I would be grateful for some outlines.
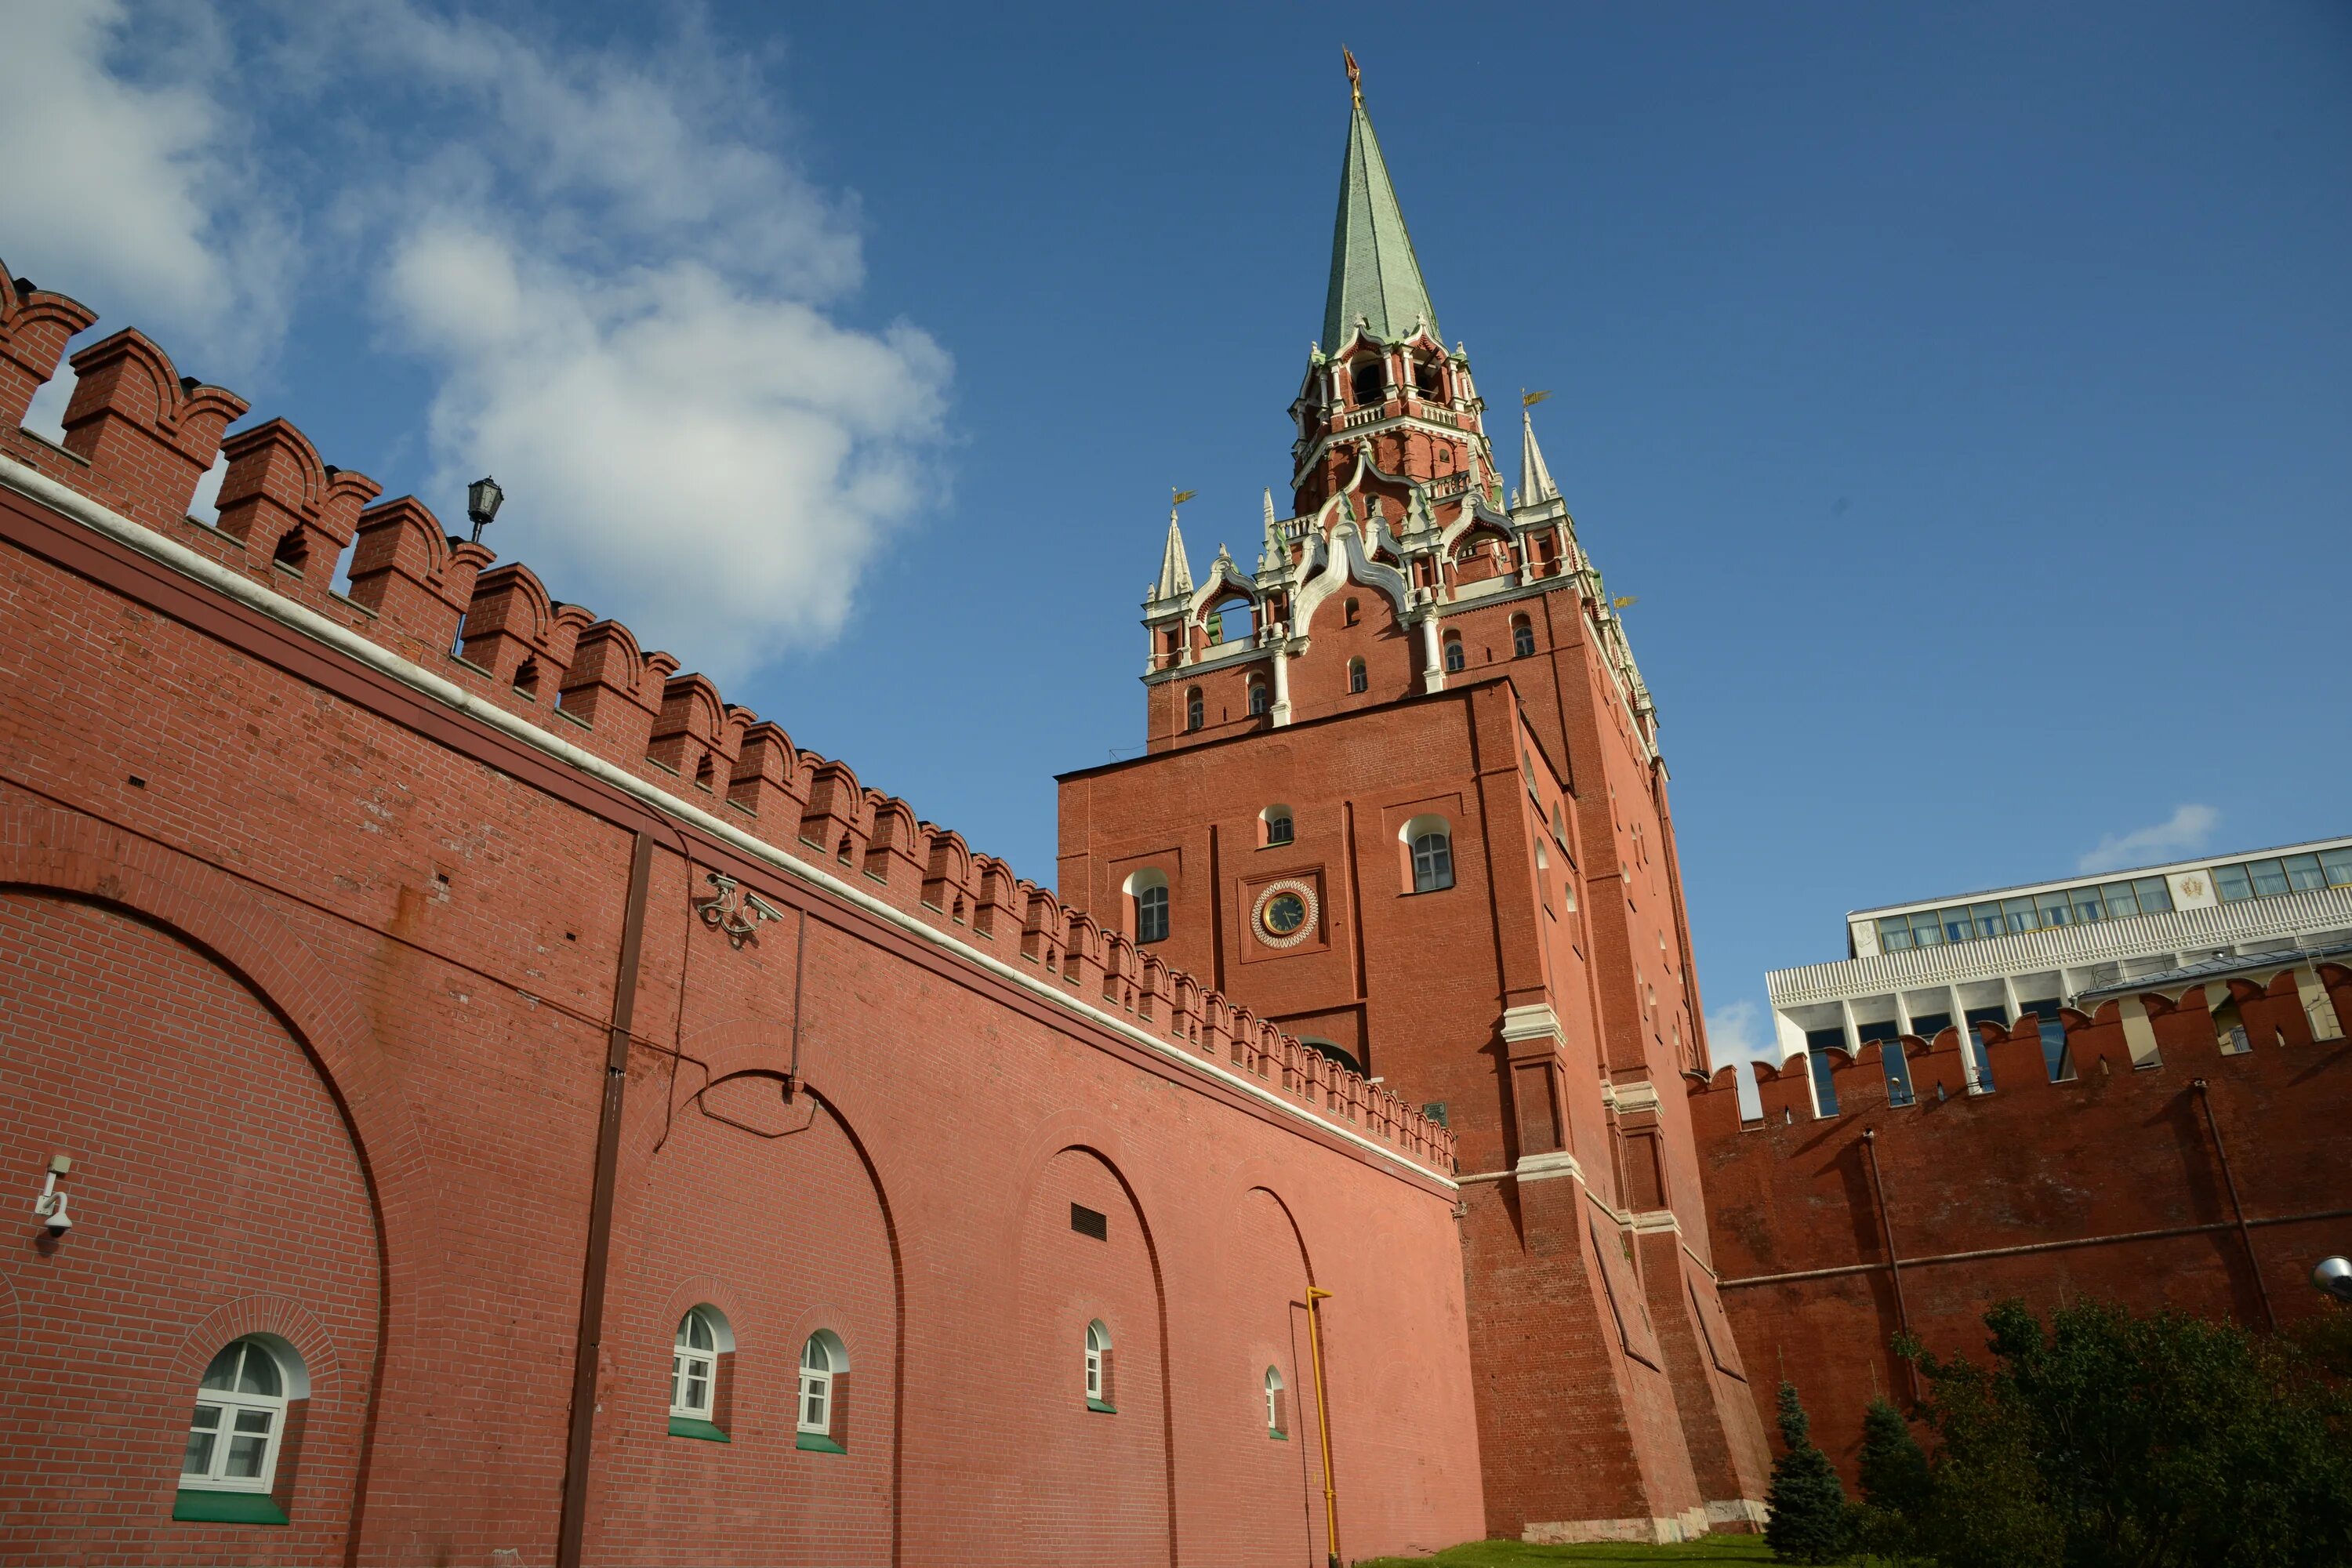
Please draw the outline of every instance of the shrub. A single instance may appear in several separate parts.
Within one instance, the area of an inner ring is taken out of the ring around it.
[[[1938,1438],[1925,1501],[1910,1510],[1915,1542],[1932,1542],[1934,1559],[1949,1568],[2301,1568],[2352,1562],[2352,1403],[2297,1344],[2170,1311],[2143,1318],[2099,1302],[2063,1307],[2044,1325],[2021,1303],[2007,1300],[1986,1314],[1992,1363],[1936,1360],[1913,1344],[1904,1347],[1929,1384],[1921,1414]]]

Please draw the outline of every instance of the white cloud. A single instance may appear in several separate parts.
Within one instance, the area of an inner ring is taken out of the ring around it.
[[[0,194],[0,247],[37,234],[37,254],[0,256],[104,310],[110,325],[136,319],[180,353],[174,329],[265,353],[283,330],[285,281],[296,270],[355,289],[338,308],[378,310],[385,347],[432,366],[430,500],[446,512],[465,480],[495,471],[510,496],[489,543],[536,568],[555,594],[615,617],[710,674],[733,675],[837,633],[881,538],[932,492],[951,361],[919,329],[846,325],[837,305],[863,278],[854,199],[818,189],[780,152],[785,112],[740,50],[712,46],[690,15],[664,47],[588,47],[400,0],[289,0],[256,11],[0,0],[0,145],[59,149],[56,160],[18,159]],[[298,252],[242,172],[241,148],[268,143],[277,186],[310,214],[307,252]],[[66,388],[53,384],[35,416],[54,422]],[[279,247],[268,266],[250,256],[264,238]]]
[[[1708,1011],[1706,1020],[1710,1054],[1718,1065],[1738,1061],[1760,1059],[1777,1063],[1780,1050],[1769,1029],[1762,1009],[1753,1001],[1745,999],[1724,1004]]]
[[[418,236],[397,254],[386,289],[394,314],[448,370],[431,416],[446,491],[482,471],[495,472],[511,499],[492,539],[504,555],[532,561],[557,594],[626,617],[646,645],[670,647],[694,667],[723,678],[750,669],[791,644],[821,642],[837,631],[882,528],[911,509],[922,487],[921,446],[937,432],[948,368],[945,353],[911,328],[868,334],[844,330],[807,305],[751,294],[688,262],[605,281],[521,260],[512,244],[481,232],[446,227]]]
[[[2206,846],[2220,819],[2220,813],[2209,805],[2182,805],[2166,821],[2119,835],[2110,834],[2077,860],[2077,872],[2098,872],[2134,865],[2152,863],[2199,851]]]
[[[1753,1064],[1759,1061],[1778,1065],[1781,1058],[1766,1014],[1753,1000],[1743,999],[1720,1005],[1707,1012],[1706,1021],[1710,1055],[1715,1067],[1733,1066],[1738,1103],[1743,1120],[1760,1115],[1760,1100],[1754,1082]]]
[[[194,5],[131,17],[121,1],[0,0],[0,146],[8,149],[8,176],[0,182],[0,253],[15,271],[83,300],[116,326],[135,318],[153,331],[177,334],[180,355],[213,355],[222,364],[181,366],[211,378],[250,364],[274,348],[285,329],[286,280],[293,255],[285,225],[242,159],[240,121],[194,82],[226,79],[225,53],[207,10]]]
[[[456,138],[450,150],[467,154],[422,168],[424,189],[438,185],[452,174],[528,195],[542,237],[574,258],[632,258],[649,242],[663,255],[689,254],[724,274],[759,278],[800,298],[832,298],[856,286],[862,273],[856,236],[844,219],[844,203],[813,187],[772,147],[745,141],[746,132],[775,134],[779,113],[753,72],[700,35],[690,11],[669,48],[620,53],[558,49],[478,19],[441,17],[415,4],[331,5],[320,14],[328,26],[305,36],[331,47],[303,74],[332,91],[335,68],[358,51],[374,67],[472,102],[457,122],[495,133]]]

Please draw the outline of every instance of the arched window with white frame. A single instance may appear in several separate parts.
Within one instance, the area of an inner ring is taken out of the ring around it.
[[[1348,666],[1348,689],[1350,694],[1362,694],[1368,689],[1368,673],[1365,662],[1361,658],[1349,659]]]
[[[1462,673],[1466,666],[1466,657],[1462,638],[1458,633],[1448,632],[1445,636],[1443,645],[1443,662],[1444,670],[1449,673]]]
[[[1529,618],[1523,615],[1513,617],[1511,627],[1515,658],[1530,658],[1536,651],[1535,634]]]
[[[1202,691],[1197,688],[1188,689],[1186,696],[1186,727],[1188,731],[1199,731],[1204,726],[1204,702]]]
[[[1406,851],[1409,889],[1416,894],[1451,889],[1455,883],[1450,828],[1445,817],[1433,814],[1418,816],[1407,821],[1398,836]]]
[[[1101,1413],[1115,1413],[1111,1336],[1104,1322],[1098,1319],[1089,1322],[1086,1331],[1084,1373],[1087,1405],[1089,1410]]]
[[[291,1345],[273,1335],[254,1334],[231,1342],[215,1355],[200,1379],[184,1449],[173,1518],[185,1521],[285,1524],[296,1465],[289,1448],[289,1432],[299,1440],[299,1421],[293,1419],[309,1396],[308,1370]]]
[[[1269,710],[1270,700],[1268,688],[1263,681],[1252,680],[1248,688],[1248,712],[1252,717],[1265,716]]]
[[[1286,1392],[1284,1380],[1277,1367],[1269,1365],[1265,1373],[1264,1390],[1267,1432],[1270,1440],[1286,1440],[1288,1421],[1286,1410]]]
[[[844,1342],[832,1330],[820,1329],[810,1335],[804,1343],[799,1372],[796,1446],[803,1450],[840,1453],[846,1452],[847,1379],[849,1362]]]
[[[1133,940],[1139,945],[1167,941],[1171,930],[1171,889],[1166,874],[1155,868],[1145,868],[1129,874],[1122,885],[1131,910]]]
[[[1265,847],[1293,844],[1295,837],[1295,820],[1291,806],[1277,804],[1265,806],[1260,814],[1262,826],[1261,842]]]
[[[733,1336],[726,1317],[706,1302],[689,1309],[680,1319],[674,1334],[668,1430],[670,1436],[723,1442],[731,1441],[727,1430],[731,1412]]]

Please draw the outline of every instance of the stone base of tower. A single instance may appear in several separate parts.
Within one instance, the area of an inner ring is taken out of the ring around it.
[[[1770,1454],[1761,1419],[1718,1298],[1715,1278],[1691,1258],[1671,1212],[1636,1217],[1637,1244],[1650,1313],[1664,1357],[1691,1464],[1712,1531],[1760,1531],[1769,1481]]]
[[[1510,1176],[1465,1183],[1464,1239],[1472,1364],[1485,1471],[1486,1522],[1490,1536],[1540,1542],[1623,1541],[1673,1542],[1704,1535],[1714,1525],[1680,1419],[1668,1357],[1659,1341],[1625,1228],[1591,1197],[1572,1156],[1552,1153],[1528,1157]]]

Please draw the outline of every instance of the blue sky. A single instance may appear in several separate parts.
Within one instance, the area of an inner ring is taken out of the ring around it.
[[[2352,828],[2352,735],[2344,699],[2352,440],[2352,12],[2339,5],[1414,6],[1294,7],[446,7],[425,4],[143,7],[0,0],[0,253],[13,269],[152,331],[182,365],[302,425],[327,456],[459,518],[463,479],[495,469],[511,496],[489,542],[536,565],[555,594],[626,620],[793,733],[1041,879],[1054,873],[1053,773],[1133,751],[1142,733],[1137,601],[1156,563],[1169,486],[1198,489],[1186,522],[1196,558],[1254,542],[1260,489],[1282,481],[1288,405],[1319,321],[1352,45],[1436,309],[1493,399],[1546,386],[1539,431],[1586,544],[1619,594],[1662,717],[1705,994],[1720,1053],[1762,1039],[1763,969],[1842,955],[1844,910],[2069,872],[2081,862],[2267,844]]]

